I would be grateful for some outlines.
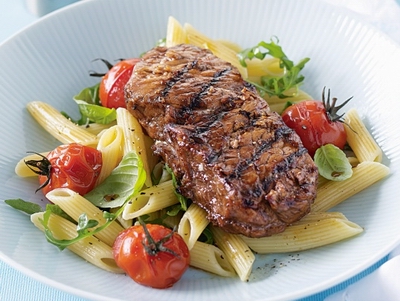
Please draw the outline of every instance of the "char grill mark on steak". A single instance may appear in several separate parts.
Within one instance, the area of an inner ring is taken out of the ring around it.
[[[186,106],[182,106],[182,108],[178,111],[177,116],[178,116],[178,120],[185,120],[193,111],[195,109],[200,105],[202,99],[207,92],[209,88],[216,84],[219,80],[222,77],[231,71],[231,67],[226,69],[222,70],[215,73],[210,81],[205,83],[202,87],[200,91],[195,96],[190,99],[190,103]]]
[[[208,51],[189,45],[181,45],[171,48],[158,47],[148,52],[135,67],[133,74],[125,89],[128,110],[136,117],[150,137],[155,138],[154,152],[162,157],[180,181],[179,192],[207,211],[207,217],[212,223],[228,232],[241,234],[252,237],[260,237],[282,232],[288,224],[295,222],[308,213],[316,195],[317,169],[295,132],[288,128],[277,113],[271,112],[269,106],[257,93],[255,88],[242,79],[238,70],[228,63],[217,58]]]
[[[165,87],[160,93],[160,94],[162,97],[166,97],[173,86],[177,83],[182,80],[183,76],[197,65],[197,61],[196,60],[191,62],[183,68],[179,70],[178,70],[177,74],[170,79],[165,83]]]
[[[246,160],[241,162],[237,165],[235,169],[228,177],[230,179],[236,178],[237,179],[241,177],[243,171],[250,165],[254,164],[265,151],[269,149],[279,140],[286,142],[289,140],[288,135],[293,133],[287,128],[281,127],[276,130],[274,135],[271,140],[267,141],[263,141],[256,149],[253,156]],[[291,166],[291,162],[293,162],[295,158],[302,155],[308,151],[303,147],[298,148],[298,149],[276,165],[274,173],[269,177],[273,177],[277,173],[286,173]]]

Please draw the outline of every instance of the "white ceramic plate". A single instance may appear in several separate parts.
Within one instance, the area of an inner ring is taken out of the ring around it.
[[[172,15],[182,22],[188,22],[211,37],[228,39],[248,47],[276,35],[288,56],[296,60],[307,56],[312,59],[305,69],[306,83],[303,88],[318,98],[324,85],[342,100],[354,95],[351,105],[358,109],[368,127],[384,151],[384,162],[392,169],[392,174],[386,179],[361,193],[336,209],[343,212],[353,221],[365,228],[365,232],[357,238],[323,248],[292,254],[259,256],[250,282],[244,284],[237,279],[224,279],[203,272],[191,270],[172,289],[156,290],[137,285],[127,277],[104,272],[78,258],[68,251],[60,252],[46,242],[42,234],[30,223],[28,218],[0,202],[0,258],[32,277],[60,289],[89,299],[104,300],[275,300],[287,300],[299,298],[321,291],[351,277],[376,262],[391,250],[400,241],[400,220],[397,215],[400,210],[396,186],[399,182],[400,136],[397,119],[400,114],[397,89],[400,66],[400,50],[390,39],[336,8],[315,1],[265,0],[242,1],[230,0],[219,1],[155,0],[96,0],[83,2],[47,16],[0,46],[0,73],[1,123],[0,199],[20,197],[26,200],[43,203],[39,194],[35,195],[36,181],[27,181],[14,176],[14,165],[28,150],[45,151],[58,144],[35,124],[25,109],[25,103],[36,99],[48,102],[69,113],[77,113],[71,97],[82,88],[94,84],[96,80],[88,76],[88,70],[102,68],[91,60],[101,57],[111,60],[138,55],[155,45],[157,40],[165,36],[167,17]]]

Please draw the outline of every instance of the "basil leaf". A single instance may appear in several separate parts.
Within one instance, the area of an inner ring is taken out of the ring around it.
[[[91,191],[84,196],[88,200],[98,207],[103,208],[113,208],[122,206],[126,200],[130,198],[142,188],[146,178],[146,174],[142,162],[135,152],[128,152],[122,159],[120,163],[104,181]]]
[[[11,199],[5,200],[5,203],[14,208],[30,215],[35,213],[42,212],[44,211],[41,206],[35,203],[25,201],[19,198],[17,199]]]
[[[98,105],[93,104],[89,104],[86,102],[82,100],[76,99],[74,99],[77,104],[78,104],[79,110],[84,119],[85,118],[91,122],[102,124],[108,124],[115,120],[116,120],[116,111],[115,109],[111,109]]]
[[[314,156],[314,161],[318,168],[320,175],[329,180],[338,181],[342,181],[347,179],[351,177],[353,172],[352,167],[347,158],[344,152],[333,144],[328,144],[318,148]]]
[[[110,109],[106,107],[101,106],[99,95],[99,84],[93,85],[95,86],[85,88],[78,94],[73,97],[74,101],[78,104],[80,115],[81,113],[81,119],[73,122],[82,125],[91,122],[102,124],[108,124],[116,119],[116,113],[115,109]]]

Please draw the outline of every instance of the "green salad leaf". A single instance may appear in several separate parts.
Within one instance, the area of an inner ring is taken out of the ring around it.
[[[81,117],[79,120],[73,120],[76,124],[82,125],[87,124],[91,122],[102,124],[108,124],[115,120],[116,120],[116,110],[101,106],[99,96],[99,84],[93,85],[95,86],[85,88],[78,94],[73,97],[74,101],[77,103]]]
[[[247,66],[246,59],[252,60],[254,58],[262,60],[268,55],[275,58],[279,59],[280,68],[284,69],[284,73],[281,77],[265,76],[261,76],[261,84],[260,84],[247,80],[257,88],[261,96],[267,94],[270,96],[276,96],[280,98],[286,98],[292,96],[284,94],[293,88],[299,89],[298,88],[304,80],[304,76],[300,74],[306,63],[311,59],[305,58],[296,64],[288,58],[279,45],[271,39],[270,43],[263,41],[259,42],[256,46],[243,50],[237,55],[241,65],[245,67]],[[262,49],[267,49],[263,53]]]
[[[77,230],[77,236],[72,239],[59,239],[55,238],[52,231],[48,226],[49,221],[51,214],[58,214],[58,210],[56,206],[50,204],[46,206],[46,211],[44,212],[43,219],[40,220],[44,228],[45,235],[48,242],[56,246],[61,250],[63,250],[69,246],[85,238],[96,234],[108,227],[122,212],[124,207],[121,207],[116,213],[112,214],[108,212],[104,212],[104,216],[107,221],[104,225],[98,226],[98,221],[96,220],[88,219],[87,215],[84,213],[81,214],[78,219]]]
[[[179,201],[179,203],[178,205],[174,205],[172,209],[169,214],[172,216],[176,215],[180,210],[187,211],[188,205],[188,199],[178,192],[177,190],[179,186],[178,180],[174,174],[171,168],[167,165],[165,165],[166,170],[171,174],[174,188],[175,188],[175,194],[177,197]]]
[[[5,200],[5,203],[14,208],[20,211],[30,215],[35,213],[42,212],[43,210],[41,206],[35,203],[25,201],[19,198],[17,199],[11,199]]]
[[[336,181],[342,181],[347,179],[351,177],[353,172],[352,167],[347,158],[344,152],[333,144],[328,144],[318,148],[314,156],[314,161],[318,168],[320,175],[329,180]]]
[[[141,160],[135,152],[128,152],[122,159],[120,163],[104,181],[84,196],[88,200],[98,207],[103,208],[113,208],[122,206],[126,200],[130,198],[141,189],[144,184],[146,178],[146,174]]]

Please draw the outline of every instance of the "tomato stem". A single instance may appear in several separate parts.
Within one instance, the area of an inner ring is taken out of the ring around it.
[[[344,115],[344,113],[340,115],[336,113],[347,104],[353,97],[353,96],[349,98],[340,105],[336,107],[337,98],[335,97],[332,98],[332,102],[331,104],[330,97],[330,89],[328,89],[328,93],[326,98],[325,95],[325,91],[326,87],[324,87],[322,93],[322,102],[324,106],[328,116],[329,120],[333,122],[338,121],[343,123],[342,119]]]
[[[114,65],[107,60],[102,58],[98,58],[93,60],[93,61],[97,61],[99,60],[103,62],[109,70],[113,67],[113,66]],[[89,71],[89,75],[93,77],[103,77],[108,72],[104,73],[100,73],[95,71]],[[117,61],[121,61],[125,59],[120,58],[122,59],[118,59]]]
[[[164,246],[164,242],[165,243],[171,239],[175,232],[175,228],[167,235],[161,239],[157,241],[155,241],[153,237],[151,235],[146,225],[143,220],[139,217],[138,216],[138,221],[142,226],[144,230],[145,235],[146,239],[142,241],[142,244],[144,248],[149,255],[154,256],[159,252],[166,252],[171,254],[175,256],[176,257],[181,257],[177,253],[170,249]]]
[[[43,188],[50,183],[50,176],[52,167],[50,162],[47,157],[46,157],[39,153],[30,151],[26,153],[32,153],[37,155],[41,157],[43,159],[39,160],[25,160],[24,162],[28,168],[38,175],[47,176],[46,181],[35,190],[35,193]]]

